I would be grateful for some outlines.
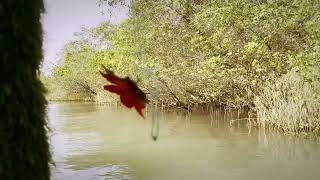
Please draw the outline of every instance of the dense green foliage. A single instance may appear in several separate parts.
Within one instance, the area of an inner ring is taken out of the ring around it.
[[[108,99],[102,89],[102,79],[97,72],[101,63],[123,76],[128,76],[137,81],[142,88],[147,92],[150,100],[159,100],[166,106],[182,107],[213,104],[231,107],[247,107],[251,108],[257,105],[266,104],[267,98],[261,95],[269,92],[269,96],[273,95],[265,86],[271,86],[289,72],[298,72],[301,76],[303,82],[316,84],[320,81],[317,76],[310,74],[310,69],[319,70],[320,22],[320,0],[277,0],[273,1],[261,0],[234,0],[230,1],[220,0],[205,1],[193,0],[171,0],[166,1],[134,0],[129,6],[130,10],[128,19],[117,25],[112,25],[104,23],[92,29],[82,31],[77,40],[69,43],[65,48],[59,66],[55,69],[53,78],[67,93],[82,93],[82,98],[87,98],[99,100]],[[126,1],[116,0],[106,0],[109,5],[125,4]],[[258,111],[264,108],[257,108]]]
[[[47,141],[46,126],[46,100],[44,96],[44,88],[38,77],[40,64],[42,59],[42,35],[40,19],[40,14],[43,10],[43,4],[42,0],[27,1],[21,0],[1,0],[0,3],[0,63],[0,179],[5,180],[46,180],[50,179],[50,171],[49,166],[50,158],[49,145]]]

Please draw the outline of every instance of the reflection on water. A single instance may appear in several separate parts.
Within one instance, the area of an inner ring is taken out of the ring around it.
[[[158,141],[153,141],[150,136],[151,124],[150,118],[146,120],[141,119],[134,111],[122,109],[116,110],[90,104],[77,103],[73,104],[50,104],[48,110],[50,126],[52,130],[50,137],[54,161],[56,165],[53,169],[53,179],[64,180],[108,179],[115,180],[133,179],[138,180],[207,180],[211,179],[224,180],[242,180],[255,179],[264,180],[276,179],[281,180],[320,179],[319,167],[320,163],[320,145],[315,141],[285,136],[275,133],[268,133],[262,130],[249,129],[241,124],[230,126],[228,119],[233,117],[230,113],[222,115],[216,113],[211,118],[202,114],[195,114],[186,119],[184,115],[176,113],[162,114],[160,125],[160,133]]]

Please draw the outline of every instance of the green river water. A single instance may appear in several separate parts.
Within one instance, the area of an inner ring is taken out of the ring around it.
[[[85,103],[50,103],[48,109],[49,125],[51,129],[49,136],[55,165],[52,169],[53,180],[98,180],[102,179],[113,180],[124,180],[128,179],[139,180],[276,180],[320,180],[320,144],[313,140],[287,136],[274,132],[267,132],[235,123],[231,127],[229,121],[233,117],[227,114],[215,113],[211,117],[203,113],[196,113],[187,119],[183,113],[162,113],[158,116],[160,120],[159,137],[157,141],[153,141],[150,134],[152,122],[150,112],[145,120],[138,116],[135,111],[122,108],[116,109]]]

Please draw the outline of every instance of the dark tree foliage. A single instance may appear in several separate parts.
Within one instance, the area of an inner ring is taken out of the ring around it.
[[[42,58],[42,32],[40,20],[40,16],[44,9],[42,0],[24,1],[26,0],[1,0],[0,3],[0,180],[43,180],[50,179],[50,172],[49,163],[51,159],[46,131],[46,107],[47,103],[44,94],[45,90],[38,77],[39,68]]]

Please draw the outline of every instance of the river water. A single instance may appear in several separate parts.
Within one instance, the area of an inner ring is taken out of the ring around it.
[[[275,132],[267,132],[235,123],[231,127],[228,120],[228,114],[214,113],[214,116],[196,113],[187,118],[182,113],[161,113],[157,116],[160,120],[159,137],[157,141],[153,141],[151,137],[151,113],[147,114],[147,119],[143,120],[135,111],[122,108],[116,109],[84,103],[74,103],[56,104],[52,103],[48,108],[49,126],[51,127],[50,142],[55,165],[52,169],[53,180],[98,180],[102,179],[113,180],[207,180],[304,180],[320,180],[320,144],[314,140],[285,136]]]

